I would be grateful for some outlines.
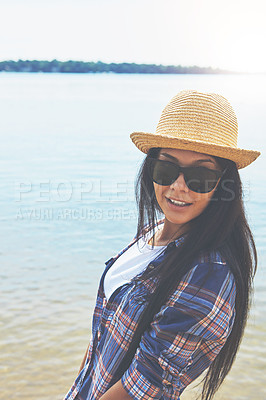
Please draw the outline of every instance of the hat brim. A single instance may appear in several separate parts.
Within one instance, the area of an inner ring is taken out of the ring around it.
[[[138,149],[147,154],[150,148],[158,147],[165,148],[173,148],[194,151],[220,157],[234,161],[238,169],[246,167],[256,160],[260,153],[259,151],[236,148],[228,146],[224,146],[193,140],[177,138],[167,135],[162,136],[155,133],[134,132],[129,136]]]

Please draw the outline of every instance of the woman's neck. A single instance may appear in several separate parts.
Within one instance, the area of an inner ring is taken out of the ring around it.
[[[158,229],[155,234],[154,237],[154,245],[157,246],[163,246],[168,244],[179,237],[187,231],[187,226],[181,225],[173,224],[165,218],[164,220],[163,227]],[[151,239],[150,243],[153,240]]]

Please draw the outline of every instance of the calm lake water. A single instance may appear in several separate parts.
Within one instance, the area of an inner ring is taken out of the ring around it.
[[[237,113],[240,133],[239,147],[259,149],[263,154],[255,163],[240,172],[243,182],[247,215],[254,233],[259,255],[259,266],[255,284],[255,297],[247,329],[236,363],[216,399],[251,400],[262,400],[266,398],[265,376],[266,372],[266,273],[266,210],[265,159],[266,141],[265,98],[266,76],[238,75],[128,75],[100,74],[96,75],[30,74],[0,73],[0,80],[0,175],[0,283],[1,287],[0,296],[0,399],[42,400],[61,399],[74,380],[90,337],[91,319],[99,278],[104,268],[104,262],[124,247],[136,232],[136,210],[134,200],[134,179],[143,156],[130,141],[129,134],[134,131],[154,132],[163,107],[181,89],[192,89],[217,92],[228,97]],[[194,399],[194,390],[189,388],[181,399]]]

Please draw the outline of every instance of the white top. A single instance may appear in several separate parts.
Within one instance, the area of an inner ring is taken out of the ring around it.
[[[104,280],[104,292],[108,301],[113,292],[119,287],[130,281],[134,277],[143,271],[147,266],[166,246],[155,246],[152,249],[152,245],[149,245],[148,242],[151,237],[151,231],[146,236],[146,240],[142,237],[121,255],[119,257],[109,269],[106,274]],[[155,231],[162,229],[163,223],[155,227]]]

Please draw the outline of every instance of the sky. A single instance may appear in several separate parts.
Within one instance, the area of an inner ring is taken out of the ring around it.
[[[0,0],[0,60],[36,59],[43,60],[57,59],[62,61],[71,59],[87,61],[151,63],[169,65],[200,66],[226,69],[243,72],[266,72],[266,53],[265,49],[266,29],[266,0],[260,0],[125,0]]]

